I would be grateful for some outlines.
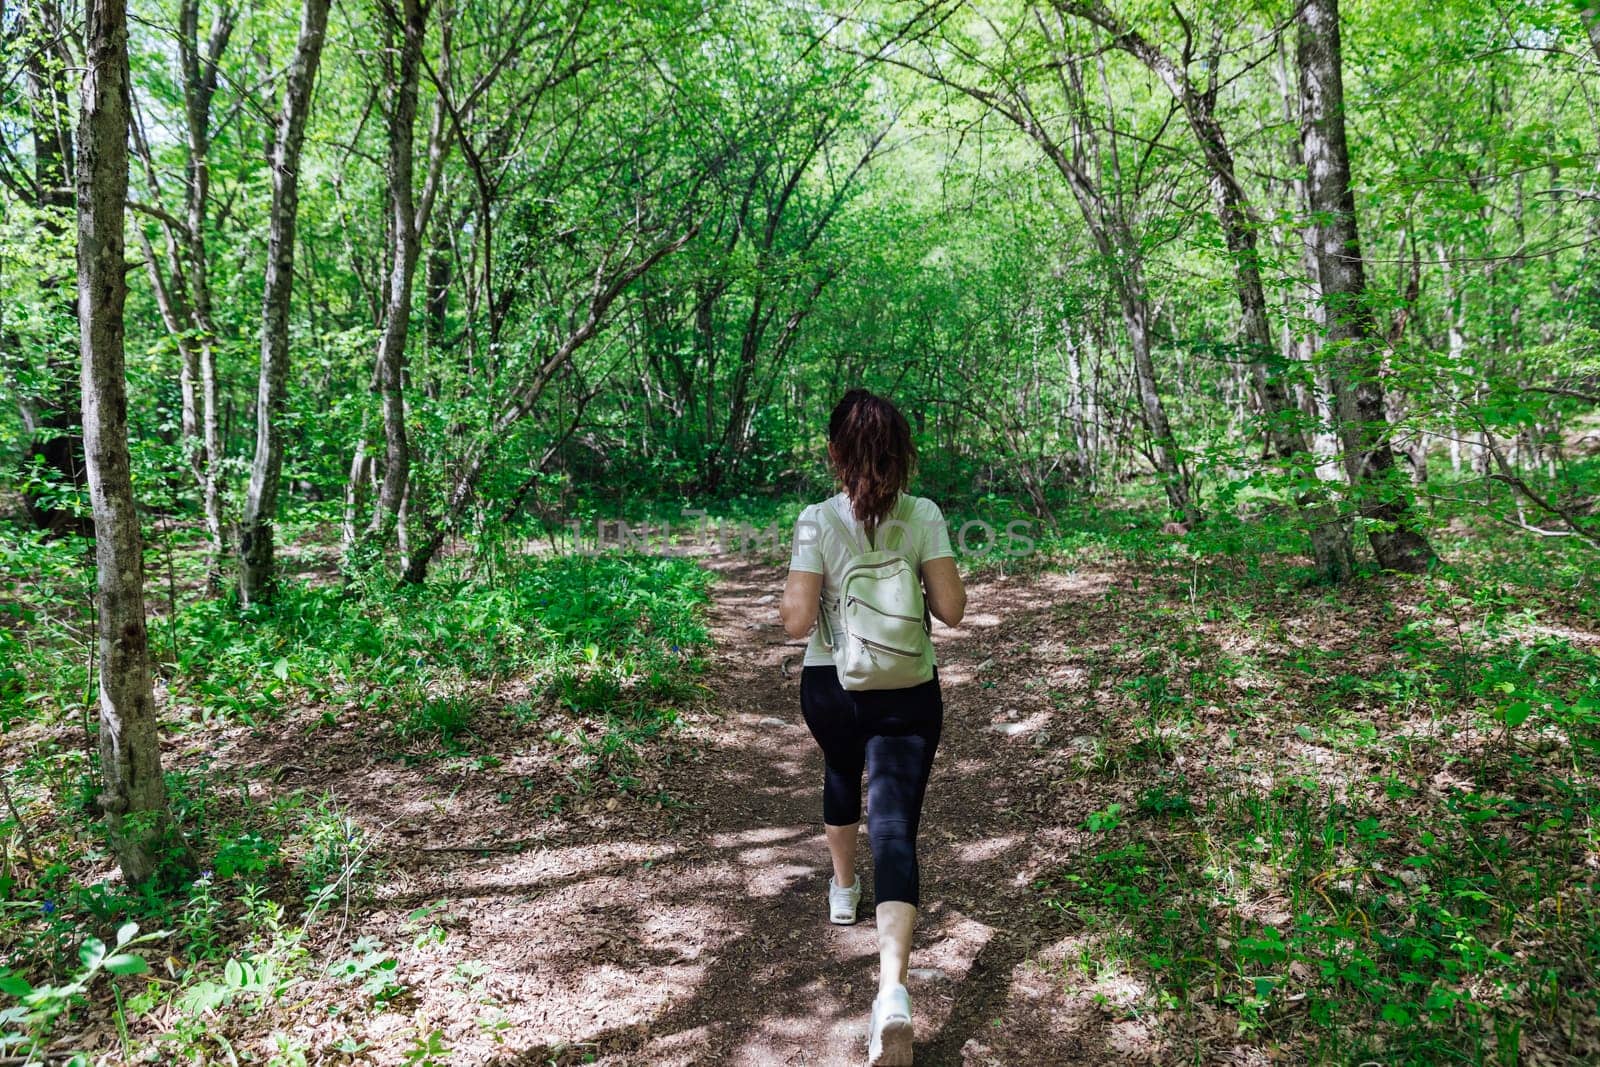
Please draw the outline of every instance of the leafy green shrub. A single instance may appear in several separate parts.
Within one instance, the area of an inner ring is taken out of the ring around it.
[[[207,600],[180,606],[177,628],[180,653],[176,668],[202,717],[219,714],[253,724],[275,718],[292,702],[356,690],[365,708],[408,703],[433,673],[444,671],[486,681],[583,657],[592,667],[604,660],[617,678],[638,673],[668,681],[681,674],[708,637],[699,609],[707,598],[710,576],[688,559],[608,554],[521,560],[518,567],[478,583],[442,578],[421,588],[405,588],[384,596],[353,596],[343,589],[286,583],[273,604],[250,610],[241,627],[226,603]],[[405,710],[406,731],[438,733],[446,741],[461,731],[463,710],[425,697],[422,706]],[[585,707],[604,705],[603,680],[578,697]]]
[[[73,979],[63,984],[34,986],[20,975],[6,968],[0,968],[0,993],[17,1000],[17,1004],[0,1010],[0,1049],[19,1054],[22,1062],[43,1064],[47,1058],[43,1051],[47,1039],[58,1022],[81,1003],[98,976],[103,973],[112,979],[116,1006],[115,1017],[126,1048],[127,1038],[121,999],[114,986],[114,977],[148,973],[149,967],[142,956],[129,950],[138,946],[167,938],[171,931],[161,931],[140,935],[137,923],[125,923],[118,929],[113,946],[109,947],[97,937],[84,939],[78,954],[80,969]],[[68,1062],[87,1066],[89,1057],[79,1053]]]

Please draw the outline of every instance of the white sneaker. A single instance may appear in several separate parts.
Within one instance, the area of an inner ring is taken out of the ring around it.
[[[903,985],[897,985],[886,993],[882,993],[874,1000],[868,1050],[868,1067],[910,1067],[913,1063],[913,1030],[908,992]]]
[[[829,895],[830,920],[833,924],[850,925],[857,921],[857,911],[861,895],[861,883],[859,874],[849,888],[839,886],[830,874]]]

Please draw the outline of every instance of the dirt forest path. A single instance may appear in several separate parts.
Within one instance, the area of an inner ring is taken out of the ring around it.
[[[652,966],[614,975],[628,986],[621,1000],[653,1001],[650,986],[682,990],[660,1008],[638,1021],[600,1018],[586,1048],[607,1064],[852,1065],[862,1063],[877,965],[869,848],[862,846],[863,921],[848,929],[826,923],[824,897],[828,866],[820,822],[821,758],[797,711],[799,653],[778,627],[775,600],[784,572],[751,560],[714,562],[713,659],[707,679],[722,715],[693,779],[672,789],[701,805],[699,822],[684,822],[674,856],[632,886],[631,900],[613,902],[630,913]],[[1052,714],[1042,690],[1020,686],[1030,665],[1022,647],[1069,591],[1061,575],[975,583],[962,628],[939,628],[946,722],[924,817],[921,846],[926,890],[910,985],[918,1025],[918,1065],[1103,1063],[1122,1052],[1138,1058],[1139,1035],[1110,1033],[1109,1017],[1091,1004],[1066,1000],[1059,969],[1033,959],[1057,946],[1029,883],[1088,812],[1063,810],[1044,792],[1037,743]],[[1093,599],[1095,580],[1078,576],[1072,598]],[[602,957],[588,963],[604,973]]]
[[[848,928],[829,925],[824,911],[828,866],[820,822],[821,760],[797,710],[799,647],[785,638],[775,612],[784,570],[770,563],[723,557],[708,562],[717,575],[710,615],[714,644],[706,676],[713,712],[690,725],[699,757],[666,768],[663,785],[692,806],[678,819],[613,819],[597,831],[554,833],[526,852],[478,856],[420,849],[360,928],[392,930],[409,909],[445,898],[461,920],[451,932],[451,956],[481,959],[489,970],[475,989],[503,1007],[505,1024],[492,1045],[472,1024],[473,1005],[440,974],[421,1010],[442,1022],[457,1061],[511,1065],[854,1065],[862,1063],[877,963],[869,850],[862,840],[863,922]],[[1047,636],[1065,612],[1091,610],[1111,576],[1087,571],[974,581],[963,627],[937,631],[947,718],[925,809],[920,845],[924,896],[910,979],[920,1067],[1145,1062],[1159,1058],[1157,1036],[1115,1006],[1128,996],[1119,979],[1086,972],[1068,921],[1045,908],[1030,881],[1074,852],[1086,814],[1108,800],[1063,784],[1066,759],[1093,731],[1077,702],[1058,703],[1083,675]],[[489,826],[468,788],[454,797],[455,813],[435,811],[422,835],[435,841],[469,840]]]

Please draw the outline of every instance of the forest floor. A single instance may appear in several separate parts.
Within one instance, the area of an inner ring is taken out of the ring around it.
[[[922,824],[924,900],[911,973],[919,1065],[1339,1061],[1353,1023],[1369,1055],[1416,1026],[1403,1058],[1447,1055],[1399,984],[1410,978],[1395,954],[1445,955],[1477,935],[1448,925],[1403,947],[1430,907],[1429,880],[1458,892],[1547,881],[1526,899],[1509,894],[1481,917],[1517,912],[1496,948],[1553,967],[1558,1003],[1502,968],[1503,1010],[1527,1026],[1475,1025],[1478,1059],[1510,1040],[1526,1063],[1576,1062],[1595,1047],[1592,960],[1593,782],[1568,775],[1580,799],[1546,821],[1545,839],[1521,829],[1550,779],[1507,773],[1498,753],[1518,752],[1474,706],[1494,648],[1448,637],[1480,623],[1459,590],[1377,577],[1331,592],[1180,554],[1164,560],[1103,556],[1074,568],[978,576],[960,629],[938,628],[946,721]],[[592,793],[551,817],[544,797],[507,804],[503,789],[528,741],[508,723],[476,732],[476,764],[399,773],[352,737],[352,764],[324,751],[318,775],[360,821],[385,826],[383,884],[345,933],[395,949],[409,996],[365,1028],[368,1055],[391,1063],[433,1030],[458,1064],[846,1065],[862,1062],[876,964],[870,856],[863,839],[863,922],[841,929],[824,918],[828,864],[820,823],[821,758],[798,714],[799,643],[785,639],[775,613],[784,568],[769,559],[715,557],[707,691],[678,734],[661,740],[631,794]],[[1550,601],[1501,652],[1535,660],[1542,631],[1592,674],[1600,637]],[[1326,964],[1402,974],[1362,1007]],[[1490,962],[1444,983],[1493,1004]],[[1522,747],[1524,769],[1550,755],[1558,771],[1571,752],[1547,737]],[[1332,991],[1333,1019],[1307,1030],[1304,997]],[[1505,869],[1478,838],[1511,848],[1526,871]],[[396,935],[442,923],[437,945]],[[345,1023],[327,1019],[322,1048]],[[1548,837],[1565,818],[1563,845]]]
[[[832,926],[826,918],[827,853],[820,823],[821,758],[798,714],[799,643],[784,638],[774,606],[785,572],[769,563],[731,558],[713,562],[712,642],[705,705],[673,743],[685,758],[663,761],[650,784],[683,803],[660,811],[611,800],[580,803],[561,818],[519,826],[514,809],[496,802],[497,774],[397,773],[334,745],[290,765],[325,781],[358,818],[386,827],[384,884],[342,935],[395,944],[397,931],[416,929],[418,907],[446,931],[448,950],[416,946],[400,954],[399,970],[409,976],[408,1010],[366,1029],[367,1053],[395,1063],[413,1034],[439,1028],[453,1064],[841,1065],[862,1063],[877,966],[870,851],[862,837],[863,920],[854,927]],[[1078,951],[1029,883],[1068,853],[1086,814],[1107,797],[1048,788],[1060,772],[1059,749],[1087,741],[1093,725],[1049,706],[1045,689],[1015,685],[1036,671],[1023,652],[1058,606],[1094,601],[1114,576],[1098,573],[977,581],[963,627],[938,634],[947,716],[920,835],[925,892],[910,981],[920,1065],[1154,1062],[1160,1038],[1113,1006],[1129,997],[1126,975],[1064,985],[1062,960]],[[517,737],[507,734],[502,747],[480,731],[480,739],[513,769]],[[315,1044],[328,1048],[345,1025],[330,1018]],[[462,960],[482,961],[469,980],[452,980]],[[263,753],[265,762],[291,762],[290,755]],[[383,1050],[385,1024],[396,1042]]]
[[[910,977],[920,1067],[1191,1062],[1590,1062],[1599,1045],[1600,791],[1593,773],[1600,649],[1591,590],[1445,576],[1414,580],[1369,575],[1341,588],[1307,587],[1294,568],[1175,540],[1087,550],[1038,565],[975,572],[962,626],[935,628],[946,715],[921,829],[923,904]],[[178,734],[168,767],[212,783],[207,819],[309,818],[311,845],[283,846],[348,868],[333,907],[288,934],[296,908],[246,893],[211,957],[255,959],[259,974],[230,970],[226,1009],[180,990],[133,1014],[134,1039],[188,1052],[166,1062],[289,1065],[859,1065],[877,970],[870,852],[862,838],[862,922],[841,928],[826,921],[827,854],[820,823],[821,758],[798,713],[800,645],[777,624],[783,561],[722,554],[701,561],[713,574],[705,664],[674,728],[631,735],[613,719],[554,700],[539,679],[501,678],[473,704],[455,745],[403,737],[352,692],[344,704],[299,703],[262,722],[215,719]],[[105,1004],[57,1039],[119,1063]],[[206,901],[193,890],[181,925],[190,944],[205,944]]]

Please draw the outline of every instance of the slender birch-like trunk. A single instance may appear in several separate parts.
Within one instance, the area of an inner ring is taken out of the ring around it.
[[[209,258],[205,235],[210,184],[211,108],[219,82],[219,63],[233,31],[237,12],[227,4],[217,12],[202,52],[199,41],[198,0],[185,0],[180,8],[180,58],[184,75],[184,92],[189,159],[185,185],[185,220],[187,224],[187,258],[193,320],[197,332],[200,452],[197,472],[212,556],[209,584],[219,591],[229,549],[222,511],[223,474],[216,358],[217,333],[212,313]]]
[[[129,72],[125,0],[91,0],[86,9],[86,68],[82,82],[77,164],[77,262],[81,365],[81,396],[87,475],[96,530],[100,732],[99,739],[104,788],[100,796],[112,847],[128,884],[140,883],[156,875],[165,861],[186,865],[191,858],[170,817],[162,773],[143,595],[143,561],[140,524],[134,501],[127,433],[127,402],[124,357],[125,255],[124,230],[128,177]]]
[[[263,305],[260,370],[256,408],[256,443],[239,542],[241,600],[245,605],[270,598],[274,581],[274,529],[284,444],[281,419],[286,402],[289,356],[288,323],[293,281],[294,241],[298,209],[299,165],[309,107],[325,39],[330,0],[305,0],[299,37],[289,73],[271,156],[272,196]]]
[[[399,7],[383,6],[392,34],[397,28],[401,36],[398,59],[389,87],[388,142],[386,177],[388,192],[389,275],[385,288],[387,296],[375,362],[375,378],[380,394],[385,443],[383,475],[367,534],[379,541],[386,541],[399,519],[410,473],[410,451],[406,433],[404,383],[412,292],[419,249],[418,222],[413,185],[415,129],[422,50],[428,7],[417,0],[400,0]]]

